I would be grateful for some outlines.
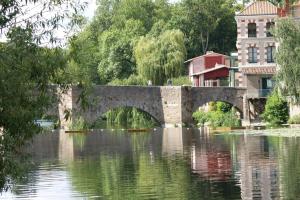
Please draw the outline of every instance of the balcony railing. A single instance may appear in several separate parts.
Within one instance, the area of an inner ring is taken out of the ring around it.
[[[251,90],[247,90],[247,97],[250,98],[266,98],[272,91],[272,89],[251,89],[253,90],[249,89]]]

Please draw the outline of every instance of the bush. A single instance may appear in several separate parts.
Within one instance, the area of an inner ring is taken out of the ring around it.
[[[217,111],[217,102],[209,102],[209,111]]]
[[[184,86],[182,85],[187,86],[191,86],[192,84],[192,83],[188,76],[181,76],[179,77],[170,79],[172,80],[172,84],[175,86]]]
[[[223,113],[219,111],[210,111],[212,112],[208,112],[209,125],[213,127],[222,127],[225,119],[224,118],[224,113]]]
[[[194,112],[192,116],[193,118],[197,123],[197,125],[202,126],[204,126],[207,121],[208,123],[208,113],[204,112],[203,110],[199,110],[199,111]]]
[[[220,111],[224,113],[230,112],[232,108],[232,105],[224,102],[218,102],[216,103],[217,111]]]
[[[278,126],[287,123],[289,117],[289,113],[288,106],[287,102],[281,97],[279,95],[277,92],[275,92],[269,96],[267,100],[264,113],[263,112],[262,116],[265,122],[269,123],[272,126]]]
[[[236,112],[238,112],[233,108],[232,107],[231,111],[224,114],[224,121],[222,126],[227,127],[240,127],[241,125],[241,120],[236,116]]]
[[[107,85],[122,85],[126,86],[131,85],[147,85],[147,79],[146,81],[143,77],[136,75],[131,75],[129,78],[125,79],[116,79],[112,81]]]
[[[195,112],[193,115],[194,120],[196,121],[198,125],[203,126],[207,123],[212,127],[240,127],[241,125],[241,121],[236,115],[236,111],[235,109],[231,109],[230,112],[227,112],[225,113],[221,111],[213,111],[205,112],[202,110]]]
[[[296,115],[292,117],[291,117],[288,122],[290,124],[300,124],[300,115]]]

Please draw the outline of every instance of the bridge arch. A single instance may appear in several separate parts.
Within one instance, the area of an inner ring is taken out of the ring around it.
[[[153,115],[156,113],[152,114],[154,112],[150,111],[152,110],[148,111],[142,108],[140,108],[136,106],[128,105],[125,106],[122,104],[118,105],[115,105],[110,107],[106,107],[106,108],[97,113],[97,116],[95,116],[95,120],[96,120],[100,117],[101,117],[107,113],[107,112],[122,108],[130,108],[134,109],[134,108],[145,113],[151,117],[151,119],[155,120],[156,123],[160,125],[161,125],[161,122],[156,118],[157,117]]]
[[[214,87],[208,88],[201,87],[197,88],[192,88],[193,96],[193,104],[192,108],[193,112],[197,110],[200,107],[210,102],[223,102],[227,103],[231,105],[239,111],[241,115],[242,118],[244,110],[243,105],[243,101],[245,90],[241,89],[226,87]]]
[[[193,108],[193,113],[195,112],[200,108],[206,105],[207,105],[207,103],[213,102],[218,103],[216,102],[221,102],[226,103],[230,105],[234,108],[240,113],[240,116],[243,116],[243,109],[238,107],[235,105],[234,105],[230,102],[222,100],[223,101],[219,100],[217,101],[213,101],[205,102],[205,103],[201,105],[199,104],[200,105],[195,104]]]
[[[89,106],[87,110],[80,110],[81,106],[77,104],[72,108],[74,116],[79,115],[83,116],[86,121],[90,122],[94,122],[101,116],[108,111],[112,109],[123,107],[129,107],[136,108],[145,112],[149,114],[161,124],[165,122],[164,114],[164,110],[162,107],[162,98],[161,91],[160,87],[153,87],[131,86],[94,86],[92,91],[88,98]],[[77,88],[72,88],[72,94],[74,97],[78,97],[81,91]]]

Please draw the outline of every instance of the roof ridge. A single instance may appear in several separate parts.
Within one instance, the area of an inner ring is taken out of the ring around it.
[[[210,56],[214,54],[217,55],[226,57],[230,57],[229,56],[224,54],[212,51],[206,51],[210,53],[208,53],[194,57],[189,59],[184,62],[185,63],[189,62],[196,59],[207,56]]]
[[[254,1],[249,5],[245,7],[242,11],[237,14],[237,16],[249,15],[266,14],[277,14],[277,9],[279,8],[270,2],[266,1]],[[259,7],[258,6],[257,8],[258,4],[262,4]],[[274,11],[271,10],[274,9]],[[276,8],[276,13],[275,11]],[[261,6],[262,5],[264,6]],[[263,13],[260,13],[261,12]]]

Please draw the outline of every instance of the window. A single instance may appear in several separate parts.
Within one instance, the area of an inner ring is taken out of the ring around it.
[[[269,37],[273,37],[273,33],[272,35],[271,30],[275,25],[275,23],[273,22],[268,22],[266,25],[266,36]]]
[[[248,50],[248,62],[251,63],[257,63],[257,48],[253,47],[250,47]]]
[[[267,78],[262,78],[262,88],[263,90],[275,88],[274,87],[275,84],[273,79],[269,77]]]
[[[249,23],[248,26],[248,37],[256,37],[257,33],[256,28],[256,24],[254,23]]]
[[[267,48],[267,63],[274,63],[274,58],[275,50],[275,46],[270,46],[268,47]]]

